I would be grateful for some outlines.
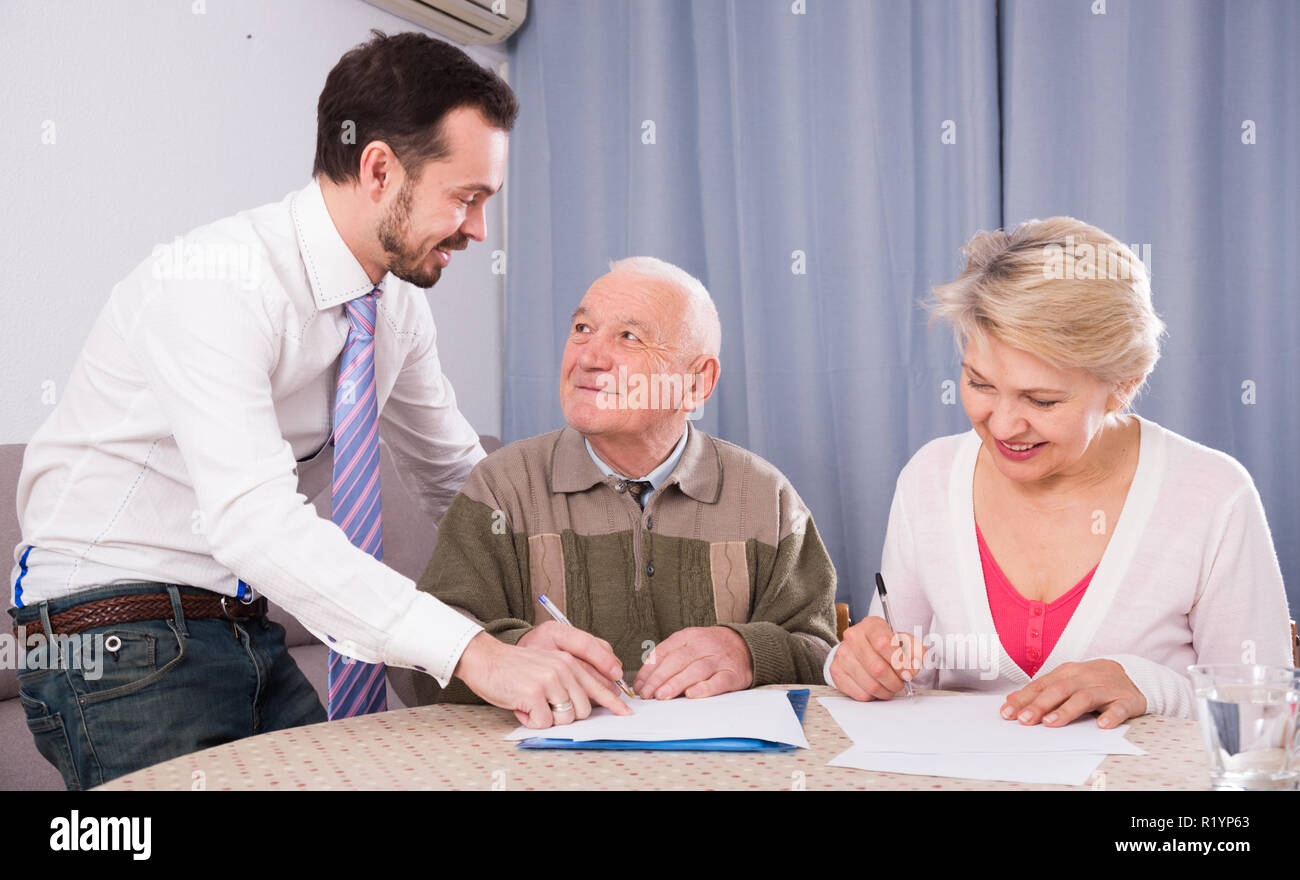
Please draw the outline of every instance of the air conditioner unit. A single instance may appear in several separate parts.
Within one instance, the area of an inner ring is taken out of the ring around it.
[[[365,0],[370,4],[463,45],[495,43],[504,41],[520,27],[527,15],[528,0]]]

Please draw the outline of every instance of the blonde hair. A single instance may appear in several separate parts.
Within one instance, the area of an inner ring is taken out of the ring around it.
[[[979,231],[963,249],[968,264],[955,280],[932,288],[933,299],[926,304],[933,319],[942,319],[952,325],[958,345],[964,349],[971,339],[987,334],[1012,347],[1029,352],[1059,369],[1082,368],[1106,385],[1136,393],[1151,372],[1160,356],[1160,339],[1166,327],[1152,308],[1148,270],[1131,249],[1100,229],[1068,216],[1024,221],[1009,231]]]

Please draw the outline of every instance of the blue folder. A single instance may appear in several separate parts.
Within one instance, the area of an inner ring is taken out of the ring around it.
[[[796,745],[749,738],[718,738],[660,741],[636,741],[602,740],[578,741],[567,739],[533,737],[518,742],[518,748],[531,749],[637,750],[745,751],[776,751],[797,749]],[[788,690],[787,696],[800,722],[802,723],[810,695],[809,688]]]

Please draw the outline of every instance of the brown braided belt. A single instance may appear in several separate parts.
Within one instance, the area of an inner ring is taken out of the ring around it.
[[[174,615],[171,599],[167,592],[147,594],[127,595],[88,602],[51,616],[51,623],[56,633],[71,635],[98,627],[150,620],[171,619]],[[255,619],[267,613],[267,602],[263,596],[246,605],[239,600],[217,594],[197,595],[182,593],[180,597],[183,614],[188,619],[223,618],[236,621]],[[45,632],[40,619],[22,624],[26,637]]]

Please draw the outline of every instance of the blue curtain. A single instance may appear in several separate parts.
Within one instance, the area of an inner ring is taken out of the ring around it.
[[[559,427],[558,374],[569,314],[611,259],[644,253],[674,262],[702,279],[716,301],[723,322],[722,380],[698,427],[756,451],[786,473],[812,510],[840,574],[839,598],[863,614],[869,602],[895,479],[908,459],[926,440],[969,429],[957,395],[958,366],[949,332],[928,326],[919,302],[961,268],[960,246],[975,232],[1039,215],[1073,213],[1129,242],[1151,243],[1157,306],[1171,326],[1170,346],[1139,409],[1169,427],[1239,457],[1259,482],[1289,582],[1298,571],[1296,471],[1284,472],[1297,429],[1295,255],[1274,246],[1297,240],[1295,137],[1296,62],[1282,53],[1297,33],[1290,4],[1238,7],[1108,3],[1105,15],[1093,15],[1087,3],[844,2],[781,0],[547,0],[536,3],[511,48],[511,76],[523,108],[512,142],[508,191],[506,440],[519,439]],[[1235,152],[1244,118],[1256,120],[1261,140]],[[1256,382],[1257,405],[1240,404],[1245,380]]]
[[[1085,219],[1140,250],[1152,273],[1153,302],[1169,328],[1164,352],[1137,407],[1140,412],[1180,434],[1232,455],[1249,470],[1261,494],[1293,608],[1300,604],[1300,474],[1295,459],[1300,437],[1300,238],[1300,60],[1300,4],[1292,2],[1191,2],[1187,0],[1108,1],[1102,15],[1085,3],[1043,3],[1038,0],[1003,0],[1001,70],[1003,110],[1003,216],[1007,222],[1065,213]]]

